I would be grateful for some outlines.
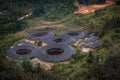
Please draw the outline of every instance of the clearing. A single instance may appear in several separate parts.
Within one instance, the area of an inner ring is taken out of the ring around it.
[[[103,4],[97,4],[87,5],[83,6],[73,13],[76,14],[85,14],[93,12],[96,10],[102,9],[103,8],[107,6],[110,6],[116,3],[110,0],[105,0],[107,1]]]

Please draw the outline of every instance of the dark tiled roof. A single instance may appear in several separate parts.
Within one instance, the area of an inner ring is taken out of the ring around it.
[[[72,31],[68,31],[63,33],[62,35],[70,37],[76,39],[81,39],[85,37],[85,33],[78,30],[74,30]]]
[[[37,53],[36,56],[37,58],[45,61],[54,62],[63,61],[69,59],[73,53],[74,54],[76,52],[75,49],[70,46],[61,44],[49,44],[48,46],[42,47],[35,52]],[[52,49],[53,48],[59,48],[64,50],[65,51],[61,54],[57,55],[53,55],[47,54],[47,50]]]
[[[67,36],[61,35],[57,36],[56,36],[49,38],[49,40],[48,44],[51,42],[52,43],[65,44],[70,44],[76,42],[77,40],[73,38]],[[48,41],[47,39],[46,43]]]
[[[54,33],[49,31],[35,31],[31,33],[25,37],[26,39],[31,40],[39,40],[43,41],[49,38],[54,36]]]
[[[89,48],[97,48],[98,47],[103,43],[99,40],[95,40],[97,41],[93,42],[86,44],[88,43],[84,44],[83,42],[82,47]]]
[[[9,57],[16,60],[23,59],[27,59],[33,57],[34,57],[35,53],[34,52],[37,48],[38,47],[27,43],[22,44],[24,43],[21,44],[20,42],[17,46],[17,44],[12,48],[8,50],[7,55]],[[30,53],[29,54],[25,54],[23,55],[17,54],[17,51],[22,50],[26,50],[24,49],[30,50]]]
[[[97,48],[98,47],[103,43],[99,40],[96,41],[91,44],[90,45],[91,48]]]
[[[99,39],[99,37],[93,36],[91,37],[85,38],[84,41],[89,43],[94,42]]]

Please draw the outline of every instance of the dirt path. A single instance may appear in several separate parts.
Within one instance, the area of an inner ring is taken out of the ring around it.
[[[85,14],[93,12],[96,10],[101,9],[107,6],[109,6],[115,4],[115,2],[109,0],[105,0],[107,1],[103,4],[96,4],[83,6],[73,13],[76,14]]]

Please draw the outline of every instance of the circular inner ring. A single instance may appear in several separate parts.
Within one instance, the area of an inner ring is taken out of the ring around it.
[[[20,55],[25,55],[30,53],[32,51],[29,49],[19,49],[21,50],[17,50],[16,53]]]
[[[58,42],[62,42],[64,40],[61,38],[56,38],[58,39],[54,39],[53,41]]]
[[[73,36],[75,36],[79,34],[80,33],[75,32],[72,32],[68,33],[68,35]]]
[[[60,48],[51,48],[53,49],[48,49],[47,52],[47,54],[52,55],[58,55],[64,53],[64,50]]]
[[[47,32],[39,32],[41,33],[37,33],[33,35],[35,37],[44,36],[48,34]]]

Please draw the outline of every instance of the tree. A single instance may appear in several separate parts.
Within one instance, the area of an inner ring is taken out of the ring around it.
[[[16,62],[10,61],[8,60],[4,54],[0,54],[0,79],[3,80],[27,80],[25,76],[24,77],[25,74],[21,68],[20,66],[19,68],[19,66],[14,63]]]
[[[107,79],[112,80],[119,80],[120,78],[120,63],[119,65],[120,59],[120,53],[119,55],[120,51],[120,48],[119,50],[120,44],[118,44],[120,43],[116,44],[112,46],[109,48],[107,53],[106,54],[105,63],[105,67],[109,76],[109,78]]]

